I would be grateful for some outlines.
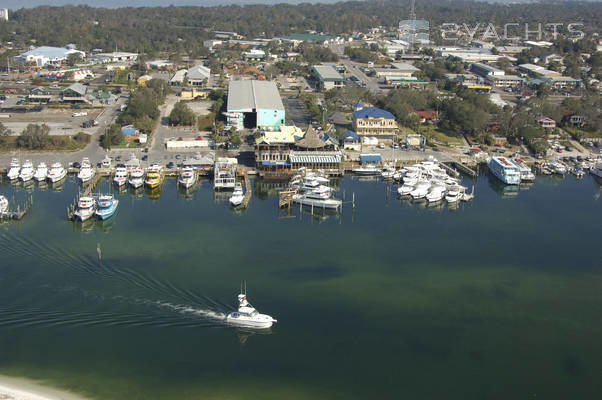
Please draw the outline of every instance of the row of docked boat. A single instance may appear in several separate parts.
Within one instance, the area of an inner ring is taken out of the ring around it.
[[[104,220],[113,216],[117,210],[119,200],[115,199],[113,195],[109,194],[108,195],[88,196],[80,197],[78,201],[77,208],[74,213],[74,217],[82,222],[94,217],[98,218],[100,220]]]
[[[525,164],[520,158],[512,158],[500,156],[489,157],[487,164],[491,173],[504,183],[511,185],[518,185],[522,182],[531,182],[535,180],[535,176],[530,167]]]
[[[407,166],[393,172],[394,179],[397,179],[403,182],[398,188],[398,194],[402,197],[410,198],[415,201],[423,200],[429,203],[438,203],[444,200],[449,203],[456,203],[460,201],[467,201],[473,199],[473,193],[467,193],[467,188],[460,184],[460,180],[449,175],[445,169],[441,168],[437,162],[428,160],[421,163]]]
[[[18,159],[12,159],[7,174],[7,178],[12,181],[15,180],[19,180],[25,182],[35,180],[39,182],[47,180],[54,183],[60,181],[65,178],[67,174],[67,170],[58,162],[51,164],[49,169],[46,163],[42,162],[35,169],[31,161],[27,160],[21,165]]]
[[[309,206],[326,209],[337,210],[342,206],[342,201],[333,197],[335,189],[329,186],[330,180],[324,171],[320,170],[316,171],[310,171],[303,168],[293,177],[289,184],[290,189],[297,191],[292,196],[292,202],[305,206]]]

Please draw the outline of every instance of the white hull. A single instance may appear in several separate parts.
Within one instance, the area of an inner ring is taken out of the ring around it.
[[[593,168],[590,171],[590,173],[600,178],[602,178],[602,164],[598,164],[600,165],[597,165]]]
[[[94,170],[90,169],[82,169],[78,175],[78,178],[84,183],[89,181],[93,178],[95,174]]]
[[[10,180],[14,180],[18,179],[19,175],[19,169],[10,169],[7,174],[7,178]]]
[[[226,323],[233,326],[249,328],[262,329],[266,329],[272,327],[274,321],[270,320],[263,321],[243,320],[240,318],[233,318],[230,316],[226,316]]]
[[[50,175],[48,176],[48,180],[53,183],[58,182],[62,180],[66,177],[67,173],[67,171],[63,169],[60,173],[54,175]]]
[[[77,219],[83,222],[91,218],[95,214],[95,210],[92,208],[93,209],[85,210],[77,210],[74,214]]]
[[[139,188],[143,186],[144,182],[143,178],[133,178],[129,180],[129,185],[135,188]]]
[[[24,182],[31,180],[33,178],[34,174],[33,170],[29,171],[22,172],[24,171],[22,171],[19,177],[20,180]]]
[[[229,201],[232,206],[237,206],[241,204],[242,204],[244,197],[243,195],[238,195],[230,197]]]
[[[293,202],[307,206],[313,206],[317,208],[333,209],[337,209],[342,206],[342,201],[333,199],[314,199],[306,197],[302,195],[293,195]]]

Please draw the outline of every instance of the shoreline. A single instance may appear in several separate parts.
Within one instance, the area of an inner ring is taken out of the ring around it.
[[[19,377],[13,377],[4,375],[0,375],[0,399],[11,400],[87,400],[87,399],[78,395],[65,391],[42,385],[36,381],[30,379]]]

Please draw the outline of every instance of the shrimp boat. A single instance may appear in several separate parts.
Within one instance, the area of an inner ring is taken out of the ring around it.
[[[94,198],[90,197],[81,197],[78,202],[77,208],[74,214],[75,218],[83,222],[87,220],[93,216],[95,212],[95,202]]]
[[[48,171],[47,178],[51,183],[59,182],[65,178],[67,174],[67,170],[63,167],[61,163],[57,162],[52,164],[50,170]]]
[[[88,182],[89,181],[93,178],[95,174],[95,170],[92,166],[89,159],[85,157],[82,161],[80,170],[78,174],[78,177],[82,183]]]
[[[99,219],[104,220],[109,218],[114,215],[117,209],[120,200],[115,199],[113,195],[100,195],[97,200],[97,206],[95,214]]]
[[[35,173],[33,164],[30,160],[26,160],[23,164],[22,168],[19,175],[19,180],[26,182],[32,179]]]
[[[277,320],[268,315],[259,313],[247,300],[246,293],[240,293],[238,297],[239,306],[237,311],[229,313],[226,317],[226,323],[230,325],[249,328],[262,329],[270,328]]]
[[[15,180],[19,178],[20,172],[20,163],[18,159],[14,158],[13,158],[10,165],[9,169],[7,173],[7,178],[10,180]]]
[[[162,168],[157,164],[152,164],[149,168],[146,175],[145,184],[150,188],[157,188],[161,183],[161,172]]]
[[[47,178],[48,170],[47,165],[43,162],[41,162],[37,167],[37,168],[34,175],[34,179],[39,182],[43,181]]]
[[[241,205],[244,199],[244,192],[242,186],[240,182],[237,182],[234,191],[232,195],[229,199],[230,204],[235,207]]]
[[[129,185],[136,189],[142,187],[144,184],[144,169],[141,167],[137,167],[131,170],[130,169],[129,179],[128,181]]]
[[[179,178],[178,179],[178,184],[187,189],[191,187],[195,184],[197,179],[195,171],[191,168],[190,167],[187,167],[183,168]]]
[[[113,180],[114,184],[120,187],[124,185],[128,182],[128,173],[126,168],[124,167],[118,167],[116,170],[115,175]]]

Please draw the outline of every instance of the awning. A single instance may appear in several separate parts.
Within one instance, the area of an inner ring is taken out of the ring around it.
[[[381,154],[377,153],[373,153],[375,154],[360,154],[360,160],[362,163],[365,162],[380,162],[382,161],[382,157]]]
[[[296,164],[319,164],[317,163],[326,164],[335,164],[341,162],[341,156],[337,154],[338,155],[291,155],[290,157],[291,163]]]
[[[262,166],[290,166],[290,162],[288,161],[262,161]]]

